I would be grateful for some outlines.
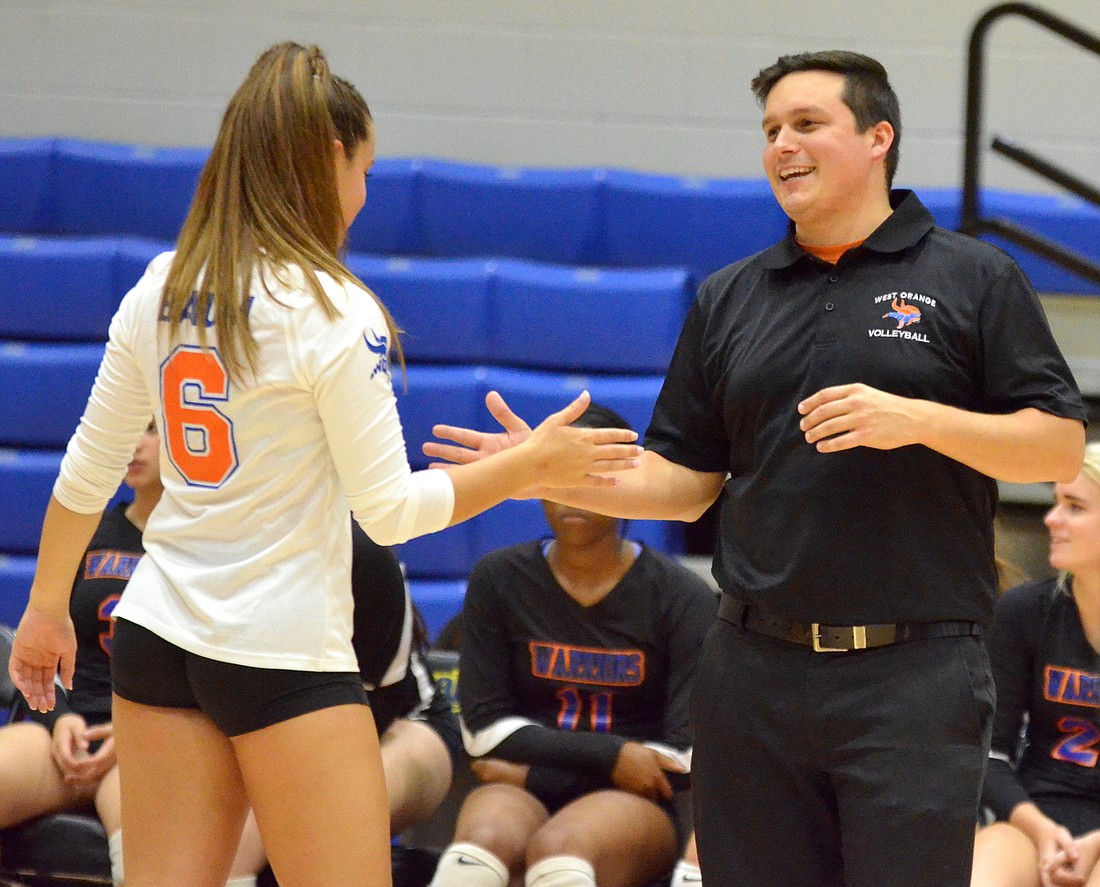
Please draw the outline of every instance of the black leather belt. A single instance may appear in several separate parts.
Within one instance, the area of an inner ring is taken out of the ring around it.
[[[839,626],[791,621],[740,603],[726,594],[722,594],[718,610],[718,618],[752,632],[811,647],[817,652],[848,652],[931,638],[967,636],[981,636],[982,630],[980,623],[962,621],[910,622],[845,626]]]

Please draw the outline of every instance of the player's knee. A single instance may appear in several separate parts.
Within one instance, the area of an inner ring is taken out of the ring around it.
[[[596,887],[595,871],[592,865],[579,857],[562,855],[545,858],[528,868],[525,879],[525,887]]]
[[[486,817],[462,822],[461,834],[456,834],[456,840],[474,845],[484,849],[498,858],[504,860],[506,865],[514,865],[522,861],[525,850],[526,835],[517,830],[510,829],[507,824],[493,818]]]
[[[441,856],[434,876],[428,887],[506,887],[509,880],[509,872],[507,866],[496,856],[485,848],[472,843],[463,842],[450,845]]]
[[[528,867],[543,859],[558,856],[572,856],[584,858],[592,858],[585,840],[586,835],[578,829],[578,824],[569,821],[568,818],[559,816],[551,819],[535,832],[528,841],[526,849],[526,858]]]

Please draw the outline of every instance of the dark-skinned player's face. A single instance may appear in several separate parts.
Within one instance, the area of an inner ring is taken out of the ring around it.
[[[565,547],[590,545],[619,535],[620,520],[592,512],[543,500],[543,507],[552,532],[559,545]]]

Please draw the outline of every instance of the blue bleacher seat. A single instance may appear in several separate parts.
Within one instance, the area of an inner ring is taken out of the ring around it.
[[[710,273],[772,245],[785,234],[787,221],[765,180],[685,178],[617,170],[607,172],[605,201],[607,260],[612,265],[645,266],[680,266],[688,270],[696,287]]]
[[[37,550],[45,510],[57,476],[62,456],[61,451],[41,451],[0,449],[0,500],[5,503],[5,517],[0,522],[0,551],[9,554],[31,554]]]
[[[0,139],[0,231],[25,234],[46,233],[52,229],[54,204],[54,193],[52,183],[54,139],[46,138],[28,139]]]
[[[584,390],[588,389],[593,401],[616,411],[642,436],[651,420],[653,407],[663,380],[662,375],[599,375],[567,374],[493,367],[486,370],[484,383],[487,390],[497,390],[516,413],[533,426],[550,414],[563,408]],[[484,418],[480,418],[475,426],[484,430],[499,430],[489,414],[483,409]]]
[[[479,517],[431,534],[421,536],[395,547],[395,551],[406,567],[407,575],[411,578],[446,578],[465,577],[478,555],[476,524]]]
[[[376,293],[389,310],[404,333],[401,342],[409,361],[481,363],[489,357],[490,288],[494,279],[494,263],[483,259],[425,259],[391,258],[350,254],[347,261],[348,267]]]
[[[601,188],[604,172],[596,169],[533,169],[485,166],[434,160],[424,162],[420,182],[421,220],[424,250],[431,256],[506,256],[575,265],[603,264],[601,237]]]
[[[10,555],[0,554],[0,624],[16,627],[26,605],[35,566],[35,558],[31,556]]]
[[[110,320],[120,300],[114,284],[116,244],[110,239],[80,240],[9,236],[0,236],[0,297],[5,308],[0,314],[0,338],[47,340],[105,341]]]
[[[96,235],[121,234],[175,241],[190,205],[199,175],[209,153],[209,148],[167,148],[58,139],[56,146],[56,192],[60,197],[55,216],[57,233]]]
[[[485,427],[490,418],[484,406],[484,369],[474,366],[439,367],[410,365],[407,375],[408,389],[404,391],[400,375],[395,377],[395,390],[410,463],[417,468],[425,468],[429,461],[421,452],[422,442],[434,439],[431,433],[432,426],[439,423],[470,427]],[[398,547],[398,555],[406,565],[410,577],[446,577],[465,576],[476,555],[475,531],[470,521],[436,533],[414,539]]]
[[[690,295],[687,273],[681,268],[611,269],[561,267],[529,262],[501,261],[493,290],[490,352],[494,363],[559,370],[630,373],[663,373],[667,368],[681,328]]]
[[[410,595],[423,616],[428,629],[431,640],[435,640],[446,623],[462,609],[466,585],[465,579],[459,580],[409,580]]]
[[[422,161],[418,159],[378,158],[371,169],[367,185],[367,198],[365,206],[349,229],[347,247],[349,251],[367,253],[397,255],[409,255],[423,252],[420,233],[418,197],[418,187]]]
[[[103,346],[98,344],[33,344],[18,342],[0,342],[0,447],[64,447],[75,430],[85,407],[103,352]]]
[[[917,187],[913,189],[924,205],[933,216],[937,225],[950,230],[958,230],[961,224],[961,189],[953,187],[942,187],[938,188],[924,187]]]
[[[431,431],[434,424],[446,424],[464,427],[488,427],[492,421],[484,404],[484,369],[476,366],[437,367],[433,366],[408,366],[406,391],[399,372],[395,372],[394,383],[398,410],[406,443],[409,462],[415,467],[425,467],[429,462],[420,449],[423,442],[434,439]]]
[[[541,502],[537,500],[508,500],[485,512],[476,519],[476,552],[478,558],[491,551],[524,542],[548,537],[550,533]]]
[[[999,190],[988,190],[983,193],[981,208],[983,216],[1010,220],[1086,257],[1100,264],[1100,209],[1076,197],[1018,193]],[[997,236],[983,236],[988,240],[1004,249],[1015,258],[1039,292],[1100,295],[1100,284],[1088,281],[1059,266]]]
[[[160,253],[174,249],[174,243],[167,241],[160,241],[128,237],[120,237],[115,240],[116,248],[113,289],[118,301],[135,285],[144,273],[149,263]]]
[[[1076,197],[1019,193],[995,189],[983,189],[980,198],[980,211],[983,217],[1010,221],[1082,254],[1096,262],[1100,262],[1100,209]],[[982,238],[1003,249],[1015,258],[1038,291],[1079,295],[1100,294],[1100,286],[1084,279],[998,236],[982,234]],[[957,231],[961,225],[962,189],[949,187],[938,188],[916,187],[915,191],[941,227]]]

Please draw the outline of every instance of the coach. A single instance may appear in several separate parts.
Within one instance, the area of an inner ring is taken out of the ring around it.
[[[641,466],[603,488],[548,493],[547,497],[624,517],[695,519],[725,491],[713,571],[725,595],[701,658],[695,694],[694,796],[704,883],[780,887],[961,887],[969,882],[975,819],[995,699],[981,629],[991,617],[995,586],[992,521],[998,496],[994,478],[1018,482],[1074,479],[1084,457],[1083,405],[1032,288],[1013,260],[987,244],[938,228],[914,193],[890,190],[898,159],[901,114],[882,65],[856,53],[833,51],[782,57],[751,84],[763,109],[764,169],[792,227],[783,242],[710,276],[689,313],[654,413]],[[495,395],[489,405],[507,432],[491,436],[445,427],[436,432],[466,447],[429,444],[429,454],[466,462],[524,437],[526,425]]]

